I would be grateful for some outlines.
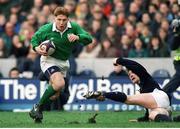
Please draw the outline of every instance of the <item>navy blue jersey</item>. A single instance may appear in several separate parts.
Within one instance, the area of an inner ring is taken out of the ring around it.
[[[134,61],[122,58],[118,58],[116,62],[116,63],[124,66],[129,70],[130,70],[134,73],[139,76],[140,80],[140,85],[139,83],[140,89],[140,93],[147,93],[154,92],[152,91],[156,88],[162,90],[158,84],[146,70],[143,66],[138,63]]]

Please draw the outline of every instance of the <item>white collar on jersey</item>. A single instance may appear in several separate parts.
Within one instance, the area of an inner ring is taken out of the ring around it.
[[[67,24],[67,26],[63,32],[59,31],[56,27],[56,23],[54,21],[53,25],[52,30],[53,31],[64,33],[68,28],[72,28],[70,21],[68,21]]]

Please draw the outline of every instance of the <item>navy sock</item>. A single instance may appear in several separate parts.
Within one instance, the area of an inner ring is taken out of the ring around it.
[[[176,122],[180,122],[180,115],[178,116],[173,117],[173,121]]]
[[[168,116],[163,114],[160,114],[156,115],[156,116],[154,120],[156,122],[168,122],[172,121],[171,117]]]
[[[124,103],[126,101],[127,97],[128,96],[124,93],[120,92],[106,92],[108,93],[104,93],[103,96],[106,96],[104,97],[115,101],[116,101]]]

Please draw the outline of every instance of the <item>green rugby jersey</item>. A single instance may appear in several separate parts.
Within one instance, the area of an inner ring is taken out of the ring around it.
[[[57,59],[63,60],[67,60],[70,56],[72,51],[73,46],[77,43],[82,43],[80,44],[86,45],[92,42],[92,38],[90,34],[87,32],[81,27],[76,23],[74,22],[68,22],[67,27],[64,32],[61,32],[56,29],[55,24],[56,23],[49,23],[45,25],[44,25],[37,31],[36,32],[33,36],[31,40],[31,43],[34,50],[35,50],[35,46],[36,47],[41,43],[46,40],[50,39],[54,42],[56,49],[54,53],[51,56]],[[69,42],[68,37],[67,35],[72,33],[79,36],[79,40],[74,42]]]

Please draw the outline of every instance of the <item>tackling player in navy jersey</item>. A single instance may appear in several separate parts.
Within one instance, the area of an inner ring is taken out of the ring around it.
[[[162,121],[171,121],[171,113],[170,100],[170,96],[161,89],[158,84],[151,76],[146,70],[143,66],[136,62],[128,59],[118,58],[114,60],[114,66],[123,66],[128,70],[126,70],[130,79],[134,84],[138,84],[140,87],[140,94],[131,95],[129,96],[122,92],[105,92],[105,93],[98,91],[92,92],[88,92],[84,97],[88,99],[96,99],[100,101],[104,101],[106,99],[105,98],[124,103],[132,105],[139,105],[144,107],[148,109],[148,113],[146,115],[147,119],[159,122]]]

